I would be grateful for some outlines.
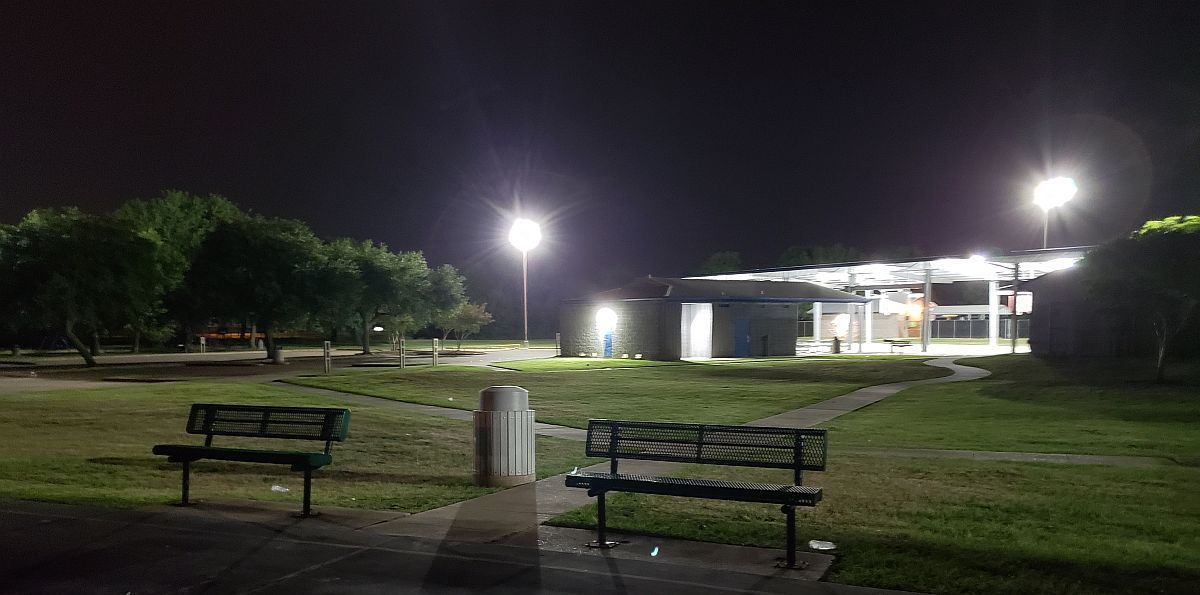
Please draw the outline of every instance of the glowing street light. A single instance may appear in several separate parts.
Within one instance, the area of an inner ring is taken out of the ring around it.
[[[517,219],[513,224],[509,234],[509,242],[522,253],[523,303],[524,321],[524,333],[523,348],[529,348],[528,323],[527,278],[527,258],[528,252],[537,246],[541,239],[540,227],[537,223],[527,219]]]
[[[1056,177],[1039,183],[1034,192],[1034,204],[1042,208],[1044,213],[1043,242],[1043,249],[1047,248],[1049,211],[1053,208],[1060,207],[1070,200],[1076,193],[1078,189],[1074,179],[1067,177]]]

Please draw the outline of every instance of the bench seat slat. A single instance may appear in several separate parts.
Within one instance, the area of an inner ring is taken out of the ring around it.
[[[275,451],[251,449],[208,447],[196,445],[183,445],[166,444],[153,446],[153,455],[168,456],[170,462],[194,461],[207,459],[212,460],[291,465],[298,470],[306,469],[316,469],[331,464],[332,458],[331,454],[293,451]]]
[[[751,502],[814,506],[821,500],[822,490],[816,487],[785,484],[767,484],[720,480],[584,472],[566,475],[566,483],[568,487],[641,493]]]

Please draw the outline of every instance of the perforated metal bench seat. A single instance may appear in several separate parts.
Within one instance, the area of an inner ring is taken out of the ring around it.
[[[584,452],[589,456],[610,458],[609,473],[577,472],[565,476],[565,487],[588,489],[588,495],[597,498],[597,540],[589,545],[596,547],[612,547],[617,544],[606,540],[606,493],[627,492],[781,505],[787,523],[785,567],[796,568],[795,507],[814,506],[822,499],[822,489],[803,485],[801,472],[825,470],[828,432],[822,429],[741,426],[589,419]],[[739,481],[619,474],[620,459],[644,460],[691,464],[784,469],[793,471],[793,484],[768,484]]]
[[[768,484],[720,480],[583,472],[566,475],[566,485],[570,487],[676,496],[728,500],[799,506],[814,506],[821,500],[822,488],[784,484]]]
[[[194,445],[155,445],[152,453],[156,455],[168,456],[169,462],[208,460],[217,460],[272,464],[292,465],[293,470],[317,469],[332,463],[332,454],[294,451],[273,451],[235,448],[209,447]]]
[[[168,461],[182,464],[181,504],[189,504],[190,471],[191,463],[202,460],[218,460],[270,464],[290,465],[293,471],[304,472],[304,488],[302,516],[310,516],[312,472],[332,463],[332,443],[347,440],[350,410],[341,408],[327,408],[226,404],[192,404],[185,432],[205,436],[204,445],[165,444],[155,445],[152,449],[153,454],[168,457]],[[325,444],[323,452],[219,447],[211,446],[215,436],[266,439],[321,441]]]

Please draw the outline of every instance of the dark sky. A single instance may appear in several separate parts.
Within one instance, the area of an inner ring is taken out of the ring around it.
[[[769,266],[787,245],[846,243],[869,251],[909,245],[933,254],[1039,247],[1042,215],[1029,202],[1034,183],[1048,175],[1073,175],[1082,189],[1052,232],[1052,245],[1096,243],[1126,232],[1148,217],[1200,210],[1200,4],[1193,2],[988,3],[984,2],[560,2],[145,2],[3,3],[0,21],[0,222],[13,222],[32,207],[72,205],[98,211],[169,188],[221,193],[255,212],[306,219],[321,236],[371,237],[468,270],[478,299],[501,299],[520,263],[503,238],[514,208],[545,222],[546,244],[530,255],[535,302],[621,282],[633,274],[683,274],[714,250],[741,250],[750,265]]]

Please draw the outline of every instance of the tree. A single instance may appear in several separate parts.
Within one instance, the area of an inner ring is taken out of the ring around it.
[[[314,284],[315,273],[322,268],[322,243],[303,222],[255,216],[219,223],[200,245],[186,282],[186,290],[198,307],[189,316],[198,312],[228,320],[251,319],[265,333],[268,357],[276,352],[274,332],[283,326],[297,323],[316,310]],[[198,320],[191,318],[187,324],[197,324]]]
[[[864,254],[856,248],[845,246],[839,243],[827,246],[800,246],[796,245],[788,247],[779,257],[776,262],[776,266],[784,267],[791,266],[799,266],[819,264],[830,264],[860,261],[864,259]]]
[[[740,253],[736,251],[720,251],[712,254],[704,261],[696,267],[693,274],[700,275],[705,275],[731,272],[743,269],[742,259]]]
[[[165,190],[160,197],[149,200],[132,200],[125,203],[114,213],[115,218],[154,245],[154,257],[161,283],[158,292],[163,296],[171,318],[185,326],[197,305],[189,303],[189,297],[178,293],[203,241],[219,224],[233,221],[243,216],[239,209],[224,197],[211,194],[205,197],[197,196],[178,190]],[[162,308],[157,308],[137,315],[131,325],[134,335],[134,352],[138,351],[142,334],[165,336],[169,331],[169,325],[161,318]],[[190,351],[190,334],[185,347]]]
[[[312,314],[316,321],[326,332],[331,342],[336,342],[338,338],[338,330],[343,327],[359,328],[356,316],[356,308],[361,297],[359,282],[360,269],[358,259],[361,251],[365,249],[357,241],[346,239],[336,239],[322,246],[323,258],[314,278],[315,303],[316,307]]]
[[[465,288],[465,279],[452,265],[444,264],[430,271],[429,278],[428,306],[427,321],[443,330],[443,342],[448,336],[448,331],[445,327],[445,322],[454,316],[462,305],[466,303]]]
[[[364,355],[371,353],[370,335],[372,327],[379,321],[385,321],[395,343],[408,326],[415,324],[420,314],[427,309],[429,285],[429,269],[421,252],[392,253],[385,244],[366,241],[357,243],[345,240],[332,250],[344,253],[349,273],[338,280],[341,285],[334,296],[323,296],[323,300],[335,299],[344,301],[344,307],[350,312],[359,335]]]
[[[1157,339],[1156,358],[1156,381],[1161,382],[1165,379],[1165,365],[1172,340],[1188,323],[1200,302],[1200,216],[1176,216],[1147,222],[1130,236],[1107,243],[1089,254],[1082,263],[1093,297],[1150,319]]]
[[[2,313],[13,325],[30,324],[60,330],[89,366],[95,366],[95,348],[89,349],[79,337],[82,329],[95,336],[103,329],[124,326],[155,307],[162,283],[154,257],[155,245],[112,218],[87,215],[75,209],[31,211],[17,226],[6,228],[0,238],[0,277],[5,280],[2,298],[5,307]]]
[[[486,309],[486,304],[476,304],[464,301],[444,322],[443,330],[449,329],[455,331],[458,342],[457,349],[461,350],[462,346],[461,342],[468,336],[479,332],[482,327],[488,325],[493,321],[493,317]]]

